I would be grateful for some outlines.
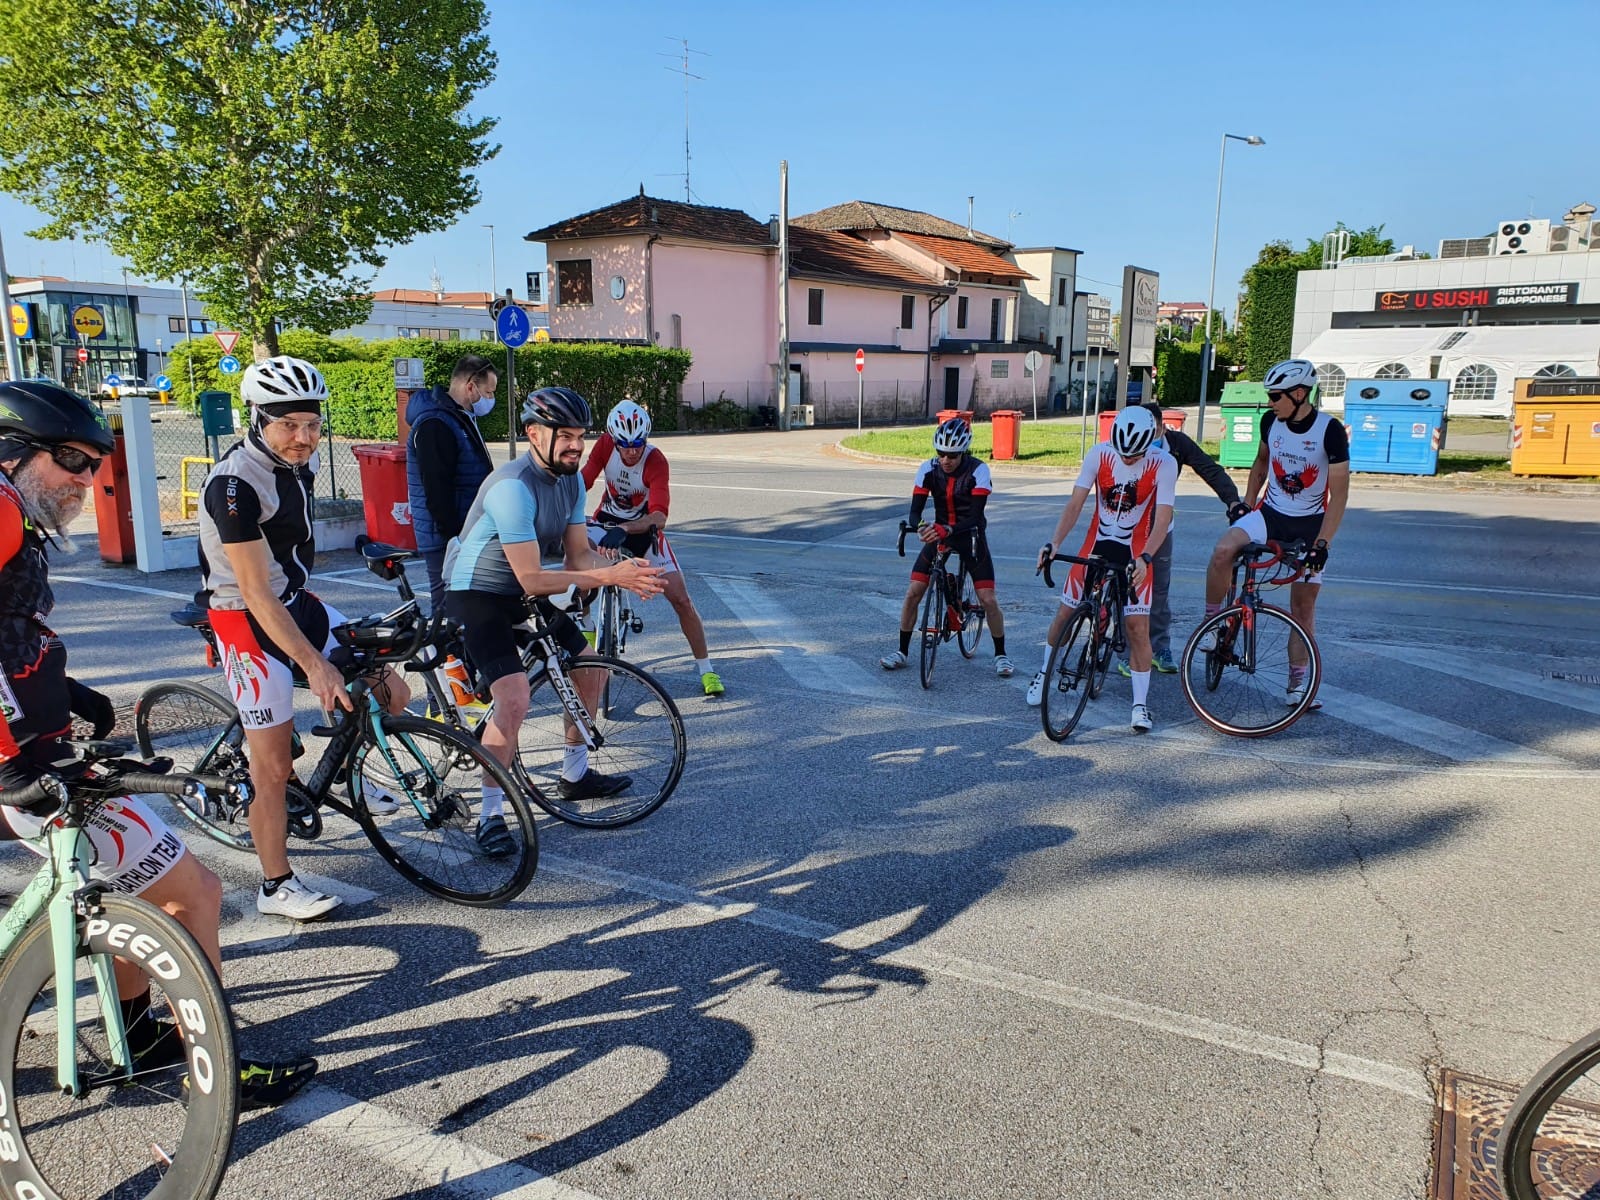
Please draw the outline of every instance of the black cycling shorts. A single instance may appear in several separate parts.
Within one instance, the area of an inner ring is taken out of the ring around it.
[[[978,530],[967,534],[959,535],[949,543],[958,554],[977,590],[995,590],[995,570],[984,530]],[[912,568],[911,576],[914,581],[927,582],[931,565],[936,554],[937,543],[924,543]]]
[[[446,613],[463,627],[463,639],[467,655],[480,679],[490,684],[502,678],[523,673],[521,647],[527,635],[516,628],[531,621],[524,596],[476,591],[450,591],[446,599]],[[574,657],[589,647],[582,631],[570,616],[545,604],[535,619],[549,627],[559,645]]]

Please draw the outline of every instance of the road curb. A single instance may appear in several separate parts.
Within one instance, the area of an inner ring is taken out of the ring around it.
[[[1353,476],[1352,487],[1359,489],[1371,488],[1423,492],[1456,491],[1497,491],[1521,494],[1600,495],[1600,483],[1589,482],[1514,478],[1500,479],[1460,476],[1428,477],[1372,474],[1363,472]],[[856,450],[836,442],[823,447],[823,451],[835,457],[868,462],[915,465],[922,460],[904,456],[880,454]],[[1076,470],[1055,465],[989,461],[992,471],[1036,475],[1052,475],[1063,478]],[[1248,470],[1228,470],[1237,484],[1244,484],[1248,477]]]

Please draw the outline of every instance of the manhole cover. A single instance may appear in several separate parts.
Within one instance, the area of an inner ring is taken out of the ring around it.
[[[1520,1087],[1445,1069],[1441,1083],[1441,1106],[1436,1115],[1435,1177],[1429,1196],[1437,1200],[1504,1200],[1495,1176],[1496,1140]],[[1545,1118],[1539,1148],[1540,1200],[1600,1198],[1600,1107],[1581,1104],[1561,1104]]]

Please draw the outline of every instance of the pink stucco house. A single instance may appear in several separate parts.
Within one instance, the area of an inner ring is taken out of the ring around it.
[[[809,404],[819,424],[855,421],[857,404],[856,350],[865,350],[864,401],[867,421],[913,420],[947,407],[988,411],[1022,404],[1031,393],[1023,362],[1028,350],[1052,348],[1019,340],[1017,319],[1022,283],[1033,277],[1003,256],[1009,243],[928,214],[863,202],[850,202],[791,220],[789,273],[790,403]],[[778,350],[778,228],[742,212],[651,197],[640,195],[530,232],[526,239],[545,243],[549,261],[551,338],[681,346],[694,354],[682,400],[693,408],[728,400],[753,413],[776,402]]]

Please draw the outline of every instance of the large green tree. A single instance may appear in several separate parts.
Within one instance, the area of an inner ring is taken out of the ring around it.
[[[1247,376],[1258,380],[1272,364],[1290,356],[1297,277],[1299,271],[1320,269],[1323,261],[1323,238],[1308,238],[1305,248],[1297,252],[1286,239],[1267,242],[1243,277],[1235,331],[1242,342]],[[1382,224],[1355,231],[1338,222],[1334,232],[1348,232],[1351,238],[1345,257],[1372,256],[1394,253],[1394,239],[1385,236]]]
[[[13,0],[0,6],[0,189],[15,194],[50,218],[34,236],[101,240],[149,278],[186,279],[219,320],[248,334],[257,358],[277,352],[277,328],[294,326],[327,332],[365,320],[373,274],[385,262],[384,248],[445,227],[479,198],[473,170],[500,149],[487,140],[495,122],[467,111],[495,68],[482,0]]]

